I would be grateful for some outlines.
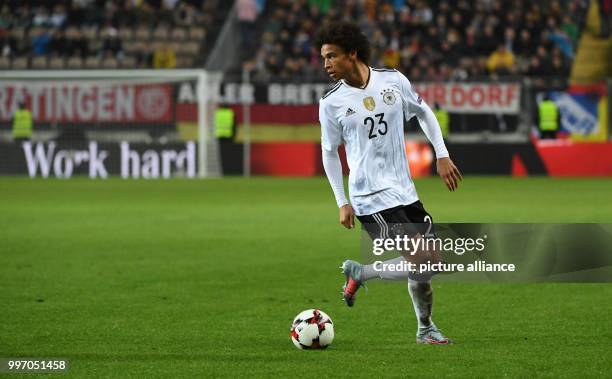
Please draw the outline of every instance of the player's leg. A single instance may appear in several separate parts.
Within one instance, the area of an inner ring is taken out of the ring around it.
[[[391,267],[400,268],[405,266],[407,261],[402,255],[395,258],[383,261],[381,263],[363,264],[356,261],[350,260],[345,261],[342,268],[345,273],[350,273],[350,275],[360,282],[363,283],[373,279],[377,279],[393,281],[404,281],[408,279],[409,271],[397,269],[391,270],[387,268]]]
[[[408,279],[408,288],[412,301],[418,324],[416,339],[417,343],[426,344],[450,344],[453,342],[442,334],[442,330],[438,329],[432,320],[433,294],[433,289],[431,285],[431,281],[419,281]]]
[[[362,265],[353,261],[347,261],[342,265],[346,276],[348,272],[344,295],[345,300],[350,307],[354,304],[355,293],[365,281],[377,277],[383,279],[408,281],[408,291],[411,297],[418,324],[417,342],[427,344],[448,344],[452,342],[442,334],[432,321],[433,291],[431,284],[431,273],[416,273],[408,271],[388,272],[375,270],[374,265]],[[373,215],[358,218],[372,239],[379,238],[394,238],[398,235],[402,237],[407,235],[413,238],[433,237],[435,232],[432,219],[419,201],[410,205],[386,210]],[[427,261],[435,261],[440,258],[432,252],[425,250],[418,251],[413,255],[404,251],[402,256],[383,262],[392,264],[407,261],[417,265]]]
[[[414,255],[407,254],[385,261],[378,265],[373,264],[363,265],[358,262],[352,260],[348,260],[343,263],[341,267],[346,279],[343,289],[343,297],[348,306],[353,306],[356,293],[365,282],[372,279],[395,280],[408,280],[410,273],[407,269],[399,270],[389,270],[384,268],[393,266],[406,268],[405,261],[412,262],[418,265],[428,258],[421,253]],[[407,216],[403,206],[399,206],[370,215],[357,216],[362,225],[369,235],[372,240],[388,238],[394,239],[396,236],[413,235],[418,234],[419,230],[415,227]]]
[[[347,260],[342,263],[341,269],[345,277],[345,283],[343,287],[343,299],[347,305],[351,308],[354,304],[357,292],[367,279],[363,275],[363,266],[358,262],[351,260]],[[376,228],[371,222],[373,222],[371,216],[357,216],[357,217],[370,236],[375,236],[382,232],[380,228]]]
[[[343,296],[344,300],[348,306],[353,306],[355,301],[356,294],[360,287],[367,281],[376,278],[388,280],[406,280],[408,272],[404,271],[376,270],[373,264],[367,265],[363,265],[358,262],[352,260],[348,260],[342,263],[341,269],[346,278],[343,288]],[[357,216],[362,225],[369,235],[372,240],[379,238],[388,238],[394,235],[394,231],[387,229],[387,223],[396,224],[401,224],[401,221],[407,221],[398,218],[404,216],[400,209],[393,209],[385,212],[386,222],[380,214]],[[402,263],[405,259],[401,256],[382,263],[386,265]]]
[[[449,344],[453,342],[445,337],[432,321],[433,295],[433,289],[431,285],[431,278],[434,273],[421,273],[417,275],[411,274],[408,280],[408,288],[413,304],[418,324],[418,329],[416,338],[417,343],[428,344]],[[435,237],[435,232],[432,217],[427,212],[420,201],[419,201],[403,208],[406,216],[418,230],[420,235],[426,238]],[[424,260],[437,261],[441,259],[439,252],[423,251],[414,255],[422,254],[420,261]]]
[[[412,238],[419,238],[419,235],[426,235],[432,232],[433,225],[427,222],[427,217],[431,218],[422,208],[415,211],[421,212],[416,216],[414,212],[406,212],[405,208],[411,206],[401,206],[379,212],[375,214],[366,216],[359,216],[360,221],[370,236],[372,240],[389,238],[394,239],[398,236],[402,238],[407,235]],[[361,265],[353,261],[347,261],[354,271],[359,273],[358,279],[362,282],[372,279],[395,280],[407,280],[410,273],[405,262],[410,262],[417,266],[428,261],[436,261],[430,251],[400,251],[401,255],[396,258],[377,263],[366,265]],[[412,214],[412,219],[407,216]]]

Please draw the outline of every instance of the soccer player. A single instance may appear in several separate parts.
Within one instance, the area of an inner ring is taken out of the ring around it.
[[[337,84],[320,99],[319,113],[322,135],[322,148],[324,168],[339,207],[340,224],[349,229],[354,228],[355,215],[373,239],[382,236],[393,238],[399,235],[419,238],[431,235],[432,219],[419,200],[407,163],[404,141],[404,121],[416,116],[425,134],[434,147],[437,159],[437,171],[450,191],[455,191],[462,176],[450,158],[442,137],[439,125],[431,109],[413,89],[408,79],[401,73],[392,69],[380,69],[369,67],[370,50],[369,41],[356,25],[348,22],[336,22],[323,27],[316,36],[315,44],[320,50],[326,72]],[[417,343],[432,344],[451,344],[431,320],[433,298],[430,273],[376,271],[373,265],[363,265],[347,259],[341,267],[347,279],[343,289],[343,298],[348,306],[353,306],[357,290],[369,279],[408,280],[408,288],[418,321]],[[340,144],[344,144],[350,170],[349,183],[350,203],[345,196],[341,164],[337,149]],[[424,251],[414,256],[407,254],[384,263],[392,263],[419,258],[436,262],[437,255]]]

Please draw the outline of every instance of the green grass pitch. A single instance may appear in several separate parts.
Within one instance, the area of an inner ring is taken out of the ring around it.
[[[435,283],[434,321],[458,343],[452,346],[421,346],[414,343],[415,319],[405,284],[370,283],[368,292],[360,292],[355,308],[348,309],[340,300],[341,273],[338,267],[345,258],[360,259],[358,231],[341,229],[331,191],[325,179],[275,179],[271,178],[149,181],[72,179],[67,181],[1,178],[0,187],[0,357],[64,357],[70,359],[70,376],[83,377],[452,377],[603,377],[612,375],[612,284],[535,284]],[[417,180],[417,188],[425,206],[437,222],[612,222],[612,179],[520,179],[467,177],[458,193],[449,193],[438,178]],[[298,312],[313,307],[322,308],[336,323],[335,343],[326,351],[298,351],[289,338],[290,322]]]

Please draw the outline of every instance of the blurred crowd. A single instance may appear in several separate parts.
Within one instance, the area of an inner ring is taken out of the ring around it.
[[[128,56],[131,67],[145,67],[168,68],[176,67],[177,56],[190,56],[193,60],[206,36],[206,29],[214,30],[226,15],[218,11],[221,0],[80,0],[40,1],[14,0],[0,2],[0,59],[11,62],[23,57],[27,61],[41,57],[60,59],[61,63],[73,57],[83,62],[88,58],[115,60],[121,62]]]
[[[399,69],[410,77],[421,80],[465,80],[471,78],[520,75],[568,77],[580,32],[589,4],[588,0],[544,1],[510,0],[426,0],[268,0],[258,20],[262,30],[257,47],[243,66],[252,71],[256,80],[312,80],[325,79],[319,54],[312,46],[313,38],[321,25],[338,20],[356,21],[368,37],[372,46],[372,66]]]

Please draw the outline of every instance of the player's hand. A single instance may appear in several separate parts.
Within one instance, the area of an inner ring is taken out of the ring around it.
[[[351,205],[350,204],[346,204],[339,209],[339,214],[340,222],[345,228],[350,229],[354,228],[354,211]]]
[[[454,164],[450,158],[446,157],[437,160],[437,172],[444,181],[449,190],[453,191],[457,189],[460,181],[462,180],[462,176],[459,170]]]

